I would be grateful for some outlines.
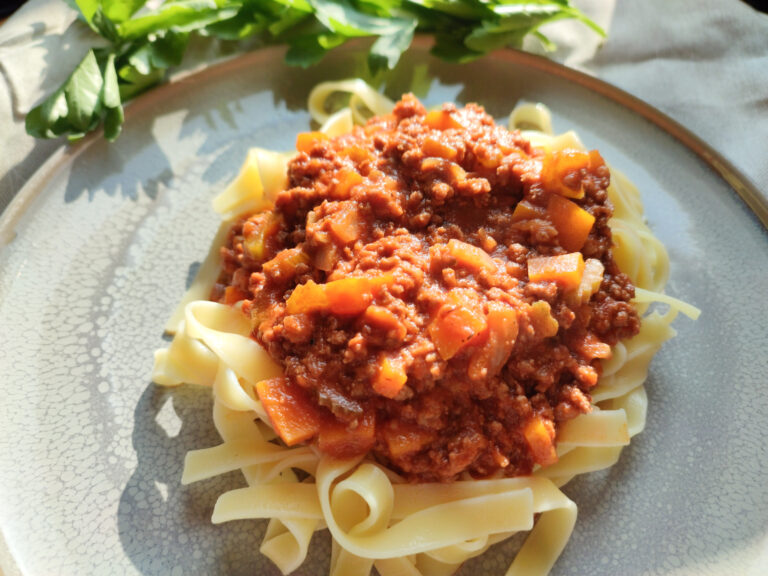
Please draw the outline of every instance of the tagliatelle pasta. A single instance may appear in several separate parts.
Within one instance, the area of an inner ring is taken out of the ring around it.
[[[265,519],[270,521],[260,549],[285,575],[300,567],[315,531],[328,528],[334,541],[329,575],[368,575],[374,567],[382,575],[438,576],[452,573],[466,560],[485,552],[490,546],[520,531],[530,531],[506,576],[547,575],[564,548],[576,523],[576,505],[558,489],[576,475],[607,468],[616,462],[624,446],[645,426],[647,400],[643,385],[651,359],[664,341],[675,335],[671,324],[679,310],[694,318],[698,310],[662,293],[668,274],[667,252],[644,223],[640,193],[620,172],[611,169],[612,182],[607,191],[614,210],[610,223],[614,244],[612,257],[637,287],[635,306],[643,314],[638,334],[615,344],[591,393],[591,411],[561,423],[557,429],[556,462],[534,467],[531,475],[474,479],[465,474],[450,483],[407,483],[401,474],[365,455],[337,458],[303,442],[287,447],[277,435],[256,389],[257,383],[281,376],[284,371],[252,336],[253,326],[238,304],[226,305],[206,300],[219,273],[219,247],[223,246],[233,217],[267,208],[286,185],[286,167],[291,156],[259,148],[251,150],[237,179],[213,201],[224,222],[195,281],[166,328],[176,335],[168,348],[156,351],[153,381],[170,387],[184,383],[212,385],[214,397],[214,421],[223,444],[188,453],[182,483],[196,482],[234,470],[241,470],[249,486],[221,494],[213,512],[213,523],[242,519]],[[363,107],[378,116],[390,113],[393,104],[360,80],[318,85],[310,97],[309,108],[315,120],[325,123],[320,131],[332,137],[345,134],[364,120]],[[553,137],[549,112],[541,105],[519,105],[510,116],[510,129],[520,128],[533,145],[550,153],[585,149],[573,131]],[[328,97],[337,92],[350,92],[350,107],[330,115],[325,108]],[[655,301],[668,306],[665,313],[647,309]],[[589,300],[594,290],[587,290],[574,296]]]

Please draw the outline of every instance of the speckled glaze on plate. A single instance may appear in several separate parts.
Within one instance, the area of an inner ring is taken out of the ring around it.
[[[194,387],[163,389],[150,383],[153,349],[163,345],[162,326],[204,256],[217,225],[209,200],[236,173],[250,145],[290,150],[296,134],[309,126],[305,103],[310,88],[320,81],[358,75],[364,61],[357,51],[338,52],[308,71],[284,67],[280,50],[263,50],[208,69],[150,93],[130,106],[125,132],[113,145],[94,137],[48,161],[2,216],[0,229],[0,567],[7,575],[178,574],[278,575],[277,569],[257,553],[266,522],[243,521],[213,527],[208,520],[218,493],[244,483],[238,472],[183,488],[179,483],[185,451],[219,443],[211,421],[210,390]],[[765,439],[768,415],[768,241],[765,206],[717,156],[668,119],[612,87],[533,56],[507,51],[462,68],[434,61],[422,43],[413,49],[388,86],[390,96],[411,88],[428,103],[478,101],[501,120],[519,100],[546,102],[553,111],[556,130],[577,129],[588,147],[598,149],[642,188],[649,224],[669,249],[673,268],[667,291],[702,308],[700,320],[677,319],[678,337],[666,345],[654,361],[647,384],[650,406],[647,427],[612,469],[578,478],[565,489],[580,507],[576,530],[552,575],[629,575],[723,576],[768,574],[768,456]],[[511,540],[466,565],[460,574],[503,574],[517,542]],[[329,539],[320,533],[305,564],[295,574],[317,576],[327,573]]]

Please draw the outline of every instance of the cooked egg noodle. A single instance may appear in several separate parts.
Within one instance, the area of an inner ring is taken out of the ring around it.
[[[592,411],[562,425],[558,432],[558,462],[527,477],[459,481],[448,484],[404,484],[395,474],[366,459],[336,460],[308,446],[286,447],[277,442],[255,390],[255,383],[283,372],[250,336],[250,323],[238,308],[205,301],[219,270],[218,252],[234,217],[267,207],[276,193],[286,186],[286,166],[290,155],[257,148],[251,149],[237,178],[213,202],[224,221],[207,258],[167,328],[176,335],[168,348],[156,351],[153,381],[170,386],[188,383],[212,385],[214,396],[214,421],[223,441],[219,446],[191,451],[186,458],[182,482],[186,484],[240,469],[249,485],[221,494],[214,508],[212,522],[262,518],[270,520],[260,550],[286,575],[303,564],[314,531],[328,527],[334,541],[329,573],[333,576],[364,576],[375,566],[381,576],[443,576],[454,573],[463,562],[486,551],[492,545],[520,531],[531,531],[509,568],[507,576],[547,575],[568,541],[576,519],[576,505],[557,488],[577,475],[609,467],[617,461],[624,446],[644,427],[648,400],[643,386],[650,361],[663,342],[674,335],[671,323],[679,310],[694,317],[697,309],[662,294],[669,268],[666,250],[645,224],[639,192],[624,175],[614,169],[608,193],[615,210],[610,223],[615,243],[614,258],[639,289],[636,304],[643,315],[639,335],[617,344],[592,395]],[[390,113],[393,103],[359,80],[320,84],[309,99],[310,114],[331,137],[347,132],[370,115]],[[552,150],[585,149],[574,132],[552,136],[550,114],[543,105],[521,104],[510,115],[510,129],[521,128],[534,145]],[[326,109],[330,95],[340,92],[350,93],[350,107],[331,113]],[[664,303],[668,311],[646,311],[653,302]],[[302,470],[307,479],[300,482],[295,470]]]

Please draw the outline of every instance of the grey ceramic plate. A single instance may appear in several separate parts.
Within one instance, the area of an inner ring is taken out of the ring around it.
[[[211,423],[209,391],[192,387],[166,390],[149,383],[153,349],[164,344],[161,328],[209,245],[217,225],[209,200],[236,173],[249,145],[291,149],[296,133],[307,129],[306,95],[321,80],[354,76],[362,62],[358,53],[340,53],[308,71],[284,67],[281,52],[267,50],[244,56],[157,90],[131,105],[124,135],[113,145],[94,138],[46,163],[6,212],[0,225],[0,303],[2,400],[0,404],[0,530],[5,542],[0,564],[7,574],[278,574],[256,551],[266,524],[253,521],[214,526],[208,522],[217,494],[243,481],[235,474],[184,488],[179,483],[185,451],[218,443]],[[556,129],[577,128],[584,141],[629,175],[643,190],[649,223],[669,248],[673,267],[668,292],[704,309],[700,321],[678,320],[679,337],[666,345],[654,362],[648,384],[650,411],[647,428],[611,470],[577,479],[566,490],[579,506],[578,528],[552,574],[758,575],[768,573],[768,476],[765,431],[768,426],[768,296],[768,237],[757,216],[703,158],[717,158],[699,144],[655,112],[608,86],[532,56],[508,52],[463,68],[437,63],[420,47],[413,51],[389,87],[393,95],[411,86],[429,103],[478,101],[502,119],[519,99],[545,102],[553,109]],[[495,548],[463,569],[462,574],[502,574],[515,542]],[[328,538],[318,537],[310,559],[298,574],[323,575],[328,559]]]

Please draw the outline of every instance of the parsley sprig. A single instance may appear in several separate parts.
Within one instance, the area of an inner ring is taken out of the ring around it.
[[[257,36],[264,43],[288,45],[286,60],[288,64],[306,67],[320,61],[327,52],[354,38],[375,38],[369,53],[368,63],[372,73],[394,68],[417,32],[434,37],[433,55],[449,61],[468,62],[501,47],[520,47],[525,36],[532,33],[551,49],[552,43],[538,30],[542,25],[561,19],[577,19],[604,37],[604,31],[566,0],[167,0],[158,6],[146,0],[67,0],[79,10],[81,18],[102,39],[101,46],[91,49],[63,84],[27,115],[26,132],[38,138],[54,138],[65,135],[72,141],[102,126],[107,140],[114,140],[120,133],[123,122],[123,103],[164,81],[170,69],[180,64],[192,34],[237,41]]]

